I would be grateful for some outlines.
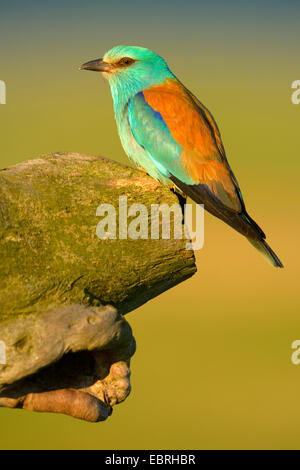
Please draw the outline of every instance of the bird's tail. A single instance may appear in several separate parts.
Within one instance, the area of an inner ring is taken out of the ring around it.
[[[242,212],[236,212],[220,203],[216,203],[216,199],[212,195],[210,191],[203,184],[189,185],[181,181],[173,175],[169,177],[181,191],[197,203],[203,204],[205,209],[212,214],[222,220],[247,238],[252,245],[274,266],[282,268],[283,265],[277,256],[270,247],[265,240],[266,236],[262,230],[258,225],[248,214],[245,209],[243,202],[241,201],[243,208]]]
[[[274,252],[264,239],[256,239],[248,238],[248,241],[275,267],[283,268],[283,264],[282,263]]]

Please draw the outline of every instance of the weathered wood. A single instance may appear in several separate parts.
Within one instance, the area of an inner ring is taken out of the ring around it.
[[[186,240],[117,239],[100,240],[95,233],[99,219],[96,215],[97,207],[103,203],[112,203],[118,212],[119,196],[126,195],[130,204],[139,202],[146,205],[150,213],[150,205],[164,203],[171,205],[178,201],[172,192],[141,172],[100,157],[72,154],[54,154],[16,165],[0,171],[0,320],[17,315],[41,311],[51,307],[76,303],[97,306],[108,304],[115,306],[120,313],[124,314],[194,274],[196,270],[193,252],[185,249]]]
[[[0,365],[0,406],[41,411],[65,413],[74,417],[96,422],[104,420],[112,413],[112,407],[125,399],[130,391],[130,358],[135,350],[135,343],[129,323],[112,307],[88,307],[75,305],[49,311],[36,316],[31,314],[0,324],[0,337],[5,339],[7,364]]]
[[[97,206],[104,203],[114,204],[118,216],[119,196],[126,195],[129,203],[143,203],[150,210],[151,204],[177,204],[177,198],[172,192],[141,172],[100,157],[74,154],[54,154],[28,161],[0,171],[0,338],[6,346],[6,364],[0,365],[0,406],[16,407],[42,411],[60,412],[91,421],[107,419],[113,405],[125,399],[130,390],[129,365],[135,346],[130,326],[120,314],[124,314],[194,274],[196,270],[193,252],[186,249],[186,240],[99,239],[95,233],[99,219],[96,215]]]

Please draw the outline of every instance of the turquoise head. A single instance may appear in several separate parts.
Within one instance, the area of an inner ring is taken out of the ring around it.
[[[115,108],[123,107],[134,95],[150,87],[161,84],[168,78],[175,78],[164,59],[153,51],[145,48],[133,46],[116,46],[104,54],[103,58],[90,61],[82,65],[80,69],[90,70],[102,72],[103,76],[108,80],[111,90]]]

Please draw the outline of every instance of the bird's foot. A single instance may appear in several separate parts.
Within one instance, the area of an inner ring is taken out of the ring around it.
[[[170,186],[171,191],[177,196],[179,204],[181,208],[183,216],[183,222],[184,224],[185,206],[187,198],[187,195],[186,195],[179,190],[175,185],[171,185],[173,186]]]

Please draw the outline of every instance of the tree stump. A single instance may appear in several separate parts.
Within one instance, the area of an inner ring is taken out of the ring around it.
[[[196,270],[193,252],[186,249],[186,240],[174,239],[98,239],[96,229],[99,219],[96,214],[99,204],[113,204],[118,217],[119,197],[126,195],[128,204],[143,203],[150,210],[151,204],[173,204],[178,202],[176,197],[170,190],[139,171],[101,157],[71,153],[62,154],[56,153],[28,161],[0,171],[0,344],[4,349],[5,363],[0,365],[0,405],[42,411],[60,412],[89,421],[105,420],[111,413],[112,406],[125,399],[130,390],[130,359],[135,349],[135,342],[129,325],[123,315],[164,291],[193,275]]]

